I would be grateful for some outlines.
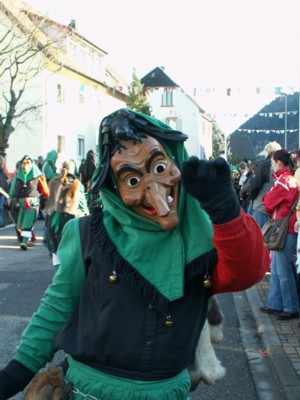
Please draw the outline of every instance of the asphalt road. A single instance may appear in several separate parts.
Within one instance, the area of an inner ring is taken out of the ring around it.
[[[243,293],[218,295],[218,299],[225,317],[225,337],[222,343],[216,347],[216,352],[227,372],[225,377],[213,386],[207,386],[202,382],[191,396],[193,400],[257,400],[282,400],[281,392],[273,378],[272,372],[267,359],[264,358],[260,341],[256,334],[256,328],[249,307]],[[51,259],[47,249],[43,242],[43,222],[39,221],[36,224],[37,244],[27,251],[21,251],[16,240],[13,228],[0,230],[0,367],[3,367],[12,357],[20,335],[32,314],[37,308],[45,289],[51,280],[53,275]],[[23,397],[20,393],[12,399],[19,400]]]

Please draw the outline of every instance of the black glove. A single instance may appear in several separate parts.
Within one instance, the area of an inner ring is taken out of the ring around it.
[[[240,207],[238,198],[233,188],[230,167],[226,160],[221,157],[211,161],[199,160],[195,155],[187,161],[183,162],[181,175],[183,188],[200,202],[201,206],[209,215],[214,224],[219,224],[228,222],[237,217],[240,212]]]
[[[34,372],[29,369],[22,364],[15,360],[12,360],[4,369],[0,371],[0,400],[5,400],[10,398],[16,394],[24,389],[34,376]]]

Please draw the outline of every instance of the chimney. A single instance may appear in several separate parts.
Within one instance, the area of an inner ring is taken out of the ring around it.
[[[75,19],[71,19],[69,25],[68,26],[73,29],[77,28],[76,27],[76,20]]]

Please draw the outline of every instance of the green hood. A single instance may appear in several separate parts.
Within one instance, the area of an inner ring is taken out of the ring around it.
[[[44,163],[47,162],[51,162],[55,165],[56,162],[58,157],[58,154],[56,150],[52,150],[48,152],[44,161]]]
[[[103,216],[104,224],[110,238],[123,258],[128,262],[149,282],[164,296],[171,302],[183,296],[185,266],[213,249],[212,238],[212,225],[207,215],[201,208],[198,201],[189,195],[181,188],[179,203],[179,225],[171,231],[164,230],[161,226],[138,215],[120,199],[109,163],[110,157],[118,143],[112,136],[115,119],[123,115],[129,122],[123,133],[117,130],[119,136],[126,134],[130,136],[142,133],[156,138],[164,147],[177,166],[181,169],[182,162],[188,158],[184,145],[187,136],[156,119],[140,113],[128,110],[119,110],[105,118],[100,125],[99,140],[99,163],[93,179],[96,184],[100,182],[101,198],[104,207]]]
[[[20,164],[17,174],[17,179],[18,179],[25,183],[30,181],[33,179],[38,177],[42,175],[41,171],[40,170],[35,163],[34,163],[32,158],[26,155],[27,156],[24,156],[20,162],[22,165],[22,161],[26,158],[30,158],[32,162],[32,165],[28,172],[25,174]]]

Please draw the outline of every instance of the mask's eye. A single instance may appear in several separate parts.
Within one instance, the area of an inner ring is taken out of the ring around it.
[[[140,178],[136,176],[132,176],[130,177],[126,180],[126,184],[131,187],[133,187],[139,184],[140,180]]]
[[[166,167],[167,167],[165,163],[162,162],[158,162],[160,163],[155,164],[154,168],[154,172],[155,174],[159,174],[163,173],[166,169]]]

